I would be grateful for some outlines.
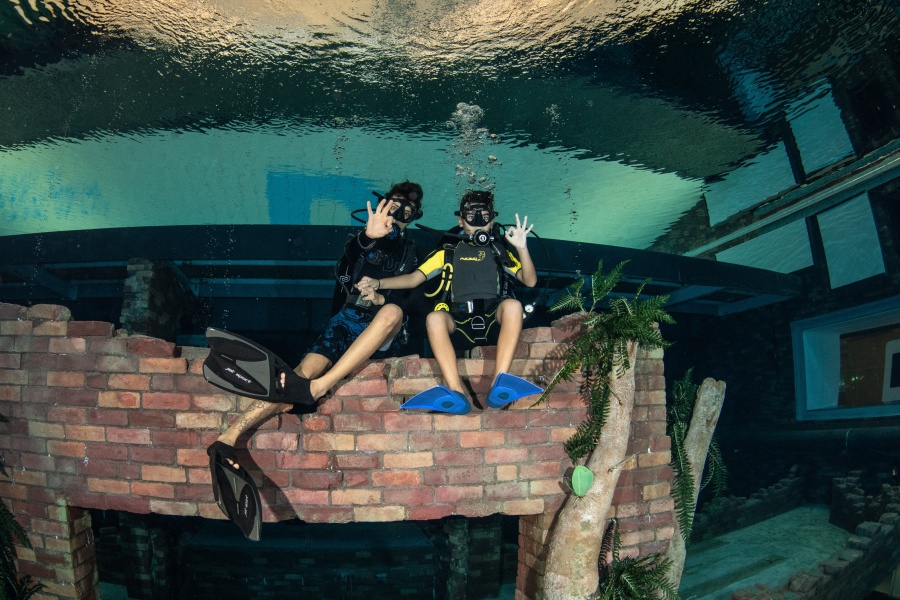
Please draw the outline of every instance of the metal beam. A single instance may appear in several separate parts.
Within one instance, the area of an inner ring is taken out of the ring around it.
[[[73,300],[77,298],[77,287],[62,279],[35,265],[8,265],[4,266],[0,266],[0,271],[14,275],[27,282],[46,289],[61,297]]]
[[[814,215],[878,186],[898,176],[900,169],[900,142],[896,141],[889,145],[885,154],[865,157],[834,174],[800,188],[771,203],[764,203],[755,210],[756,215],[775,212],[763,217],[749,225],[719,238],[714,241],[684,253],[684,256],[696,257],[716,249],[726,247],[729,243],[752,233],[759,235],[772,231],[797,220]],[[780,210],[778,208],[789,203],[793,203]]]

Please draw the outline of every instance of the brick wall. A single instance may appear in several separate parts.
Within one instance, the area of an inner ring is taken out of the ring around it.
[[[693,525],[691,541],[695,543],[755,524],[797,508],[805,503],[804,480],[798,473],[795,466],[788,475],[772,485],[758,490],[748,497],[739,497],[731,495],[717,498],[707,503],[695,514]]]
[[[110,323],[73,321],[64,306],[39,305],[29,308],[0,303],[0,412],[11,420],[0,432],[0,446],[11,478],[0,483],[0,494],[29,534],[35,550],[19,552],[19,569],[49,586],[45,598],[96,598],[97,578],[87,508],[223,519],[213,500],[206,449],[247,401],[209,386],[200,374],[206,349],[184,348],[150,337],[117,333]],[[266,522],[299,518],[307,522],[334,523],[439,519],[452,515],[475,517],[502,514],[526,517],[520,520],[519,599],[538,597],[547,530],[564,497],[560,481],[570,464],[562,446],[586,413],[575,383],[560,384],[547,403],[533,408],[524,400],[504,411],[477,411],[465,416],[399,413],[399,405],[408,397],[437,383],[434,362],[413,356],[368,363],[336,389],[315,415],[274,419],[263,425],[239,456],[260,484]],[[665,434],[665,398],[661,352],[639,354],[633,435],[610,515],[620,517],[625,551],[636,555],[664,550],[673,531],[668,438]],[[552,327],[525,330],[511,371],[539,382],[553,376],[566,340],[576,332],[571,323],[559,322]],[[460,361],[460,372],[482,398],[490,385],[492,348]]]

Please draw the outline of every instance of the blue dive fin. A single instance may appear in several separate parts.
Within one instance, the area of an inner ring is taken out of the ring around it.
[[[507,373],[500,373],[493,386],[486,400],[486,404],[490,407],[495,408],[500,408],[521,398],[527,396],[542,393],[544,390],[531,382],[519,377],[514,376]]]
[[[471,405],[463,394],[452,390],[444,386],[437,385],[414,396],[402,405],[400,409],[422,409],[461,415],[468,414],[472,409]]]

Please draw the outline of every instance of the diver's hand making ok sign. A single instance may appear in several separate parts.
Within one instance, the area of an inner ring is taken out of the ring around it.
[[[518,250],[524,250],[527,245],[527,234],[532,231],[533,225],[527,227],[527,214],[524,218],[524,221],[520,222],[519,214],[516,214],[516,226],[511,226],[506,229],[505,234],[505,238],[510,244]]]
[[[391,233],[394,223],[394,219],[389,213],[395,202],[387,199],[381,199],[375,211],[373,212],[370,200],[367,204],[368,217],[365,230],[366,236],[372,239],[376,239],[384,237]]]

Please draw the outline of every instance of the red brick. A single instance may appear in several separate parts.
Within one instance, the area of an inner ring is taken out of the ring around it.
[[[5,350],[12,350],[17,352],[32,353],[45,353],[49,352],[52,346],[63,344],[66,340],[63,338],[50,338],[44,337],[38,338],[30,336],[18,337],[14,338],[14,344],[13,348]],[[64,347],[71,347],[73,351],[78,351],[77,345]]]
[[[24,306],[8,303],[4,303],[0,302],[0,320],[18,320],[27,318],[27,310]]]
[[[85,382],[85,373],[65,372],[47,372],[47,385],[53,387],[83,387]]]
[[[490,411],[482,415],[482,425],[483,429],[517,429],[526,427],[526,413],[522,411],[505,410],[507,411]]]
[[[453,466],[480,465],[484,463],[484,455],[482,450],[474,449],[468,450],[434,450],[434,457],[436,466]]]
[[[141,407],[145,409],[152,409],[181,411],[188,410],[191,405],[191,398],[188,394],[178,393],[161,393],[145,392],[142,395]]]
[[[100,426],[80,425],[73,425],[69,424],[65,426],[66,437],[70,440],[91,441],[100,442],[105,441],[105,432],[104,428]]]
[[[430,431],[432,422],[430,415],[422,414],[403,414],[396,412],[383,415],[383,428],[386,432],[397,431],[413,431],[417,432]]]
[[[203,377],[186,375],[176,379],[176,390],[192,394],[199,394],[203,395],[213,393],[215,393],[217,389],[206,381]]]
[[[407,441],[407,436],[404,434],[368,434],[357,436],[357,450],[362,451],[379,451],[399,451],[406,450],[408,446]]]
[[[345,410],[355,412],[378,413],[387,413],[396,414],[402,402],[390,396],[374,397],[350,398],[344,400]]]
[[[48,338],[47,351],[57,354],[82,354],[86,352],[86,340],[83,338]]]
[[[434,493],[432,488],[419,486],[420,487],[399,489],[393,488],[384,490],[384,503],[391,505],[400,505],[405,506],[433,504],[433,495]]]
[[[11,385],[17,385],[19,386],[28,384],[28,372],[23,370],[0,370],[0,384]]]
[[[128,418],[127,424],[136,427],[144,427],[158,429],[170,429],[175,427],[175,414],[168,412],[157,411],[151,412],[145,412],[138,410],[136,411],[130,411],[126,414]]]
[[[78,337],[101,336],[110,337],[115,334],[115,329],[113,324],[99,321],[75,321],[69,323],[68,330],[69,335],[73,337]]]
[[[353,521],[353,513],[352,508],[336,507],[331,508],[324,508],[304,509],[300,511],[298,516],[305,522],[318,523],[348,523]]]
[[[33,335],[38,336],[48,336],[63,337],[67,335],[68,323],[62,322],[44,322],[35,325],[33,331]]]
[[[407,509],[407,520],[437,520],[454,514],[454,507],[451,505],[435,505],[433,506],[427,506],[419,507],[413,506]]]
[[[440,468],[435,468],[431,469],[423,469],[422,472],[423,485],[431,487],[446,485],[447,481],[447,474],[446,469]]]
[[[444,433],[411,433],[409,436],[409,449],[413,451],[437,449],[459,448],[459,438],[457,433],[446,432]]]
[[[505,482],[485,485],[485,498],[492,500],[515,500],[527,497],[527,484],[523,482]]]
[[[86,461],[81,469],[81,473],[87,476],[97,477],[101,478],[112,479],[116,477],[118,472],[118,463],[106,460],[94,460]]]
[[[148,514],[151,512],[150,507],[150,498],[132,496],[108,496],[105,500],[105,505],[75,503],[88,508],[104,508],[138,514]]]
[[[95,407],[98,403],[98,398],[99,394],[97,390],[68,388],[64,389],[60,389],[56,400],[61,404],[73,406]]]
[[[551,460],[557,460],[565,458],[567,456],[563,444],[551,444],[553,445],[529,447],[529,460],[533,462]]]
[[[406,471],[374,471],[372,474],[372,482],[374,486],[383,487],[411,487],[421,485],[421,477],[418,471],[404,470]]]
[[[535,463],[524,463],[519,465],[520,475],[523,479],[540,479],[558,477],[561,473],[561,466],[559,461],[546,461]]]
[[[107,339],[95,337],[89,338],[91,353],[105,355],[122,355],[126,354],[126,340],[123,338],[117,338]]]
[[[150,430],[145,428],[127,428],[107,427],[107,440],[111,443],[117,443],[136,444],[149,445],[151,442]]]
[[[343,473],[335,471],[321,471],[317,472],[305,472],[293,473],[291,477],[291,482],[295,488],[299,488],[309,490],[323,490],[334,489],[340,487],[343,481]]]
[[[0,353],[0,369],[19,369],[22,363],[22,358],[20,354],[4,353]]]
[[[505,445],[505,432],[501,431],[481,431],[469,432],[460,432],[460,446],[464,448],[482,448],[500,446]]]
[[[381,467],[381,453],[357,453],[339,453],[334,456],[335,468],[340,470],[353,469],[373,470]]]
[[[447,471],[447,477],[449,485],[489,483],[495,481],[495,469],[491,467],[470,466],[462,468],[449,468]]]
[[[175,499],[175,489],[173,485],[165,483],[151,483],[139,481],[134,481],[131,485],[132,494],[143,497],[152,497],[168,499]]]
[[[108,373],[137,373],[139,362],[137,358],[129,356],[101,355],[96,360],[97,366],[97,370]]]
[[[507,446],[517,447],[524,446],[524,447],[541,444],[547,444],[550,440],[550,428],[524,428],[511,430],[506,433],[507,439]]]
[[[19,401],[21,397],[22,388],[17,386],[6,386],[0,385],[0,401]]]
[[[113,389],[141,391],[149,391],[150,377],[146,375],[126,374],[115,373],[109,376],[109,387]]]
[[[30,336],[33,330],[33,323],[29,321],[0,321],[0,335],[7,336]]]
[[[58,357],[56,369],[63,371],[75,371],[90,372],[96,370],[97,357],[94,355],[77,355],[59,355]]]
[[[170,446],[178,448],[195,447],[197,444],[198,436],[196,432],[190,431],[152,431],[152,444],[156,446]]]
[[[125,410],[105,409],[90,409],[86,411],[85,422],[89,424],[102,425],[127,426],[128,422],[128,416],[129,412]]]
[[[88,477],[86,482],[88,491],[98,493],[125,495],[130,494],[130,483],[127,481],[123,481],[116,479],[107,479]]]
[[[27,319],[34,320],[63,321],[66,322],[70,321],[72,318],[71,310],[65,306],[53,304],[36,304],[26,309]]]
[[[149,481],[171,483],[182,483],[186,481],[186,473],[184,469],[179,467],[172,467],[157,465],[145,465],[141,467],[141,478],[145,481]]]
[[[142,336],[130,336],[127,341],[127,350],[129,354],[143,356],[166,357],[174,357],[175,345],[159,339]]]
[[[572,425],[572,415],[567,411],[531,410],[526,412],[528,420],[528,427],[535,428],[545,427],[568,426]]]
[[[91,460],[98,459],[107,459],[121,462],[128,460],[128,447],[108,444],[86,444],[85,456],[89,457]]]
[[[372,485],[370,477],[371,471],[349,470],[344,472],[344,486],[347,488],[370,488]]]
[[[386,379],[353,379],[336,388],[335,394],[343,396],[363,396],[367,397],[388,395],[388,388]]]
[[[253,441],[255,448],[262,450],[277,450],[289,452],[294,452],[298,450],[299,446],[299,440],[297,435],[284,433],[280,432],[263,433],[259,433],[254,436]]]
[[[276,464],[277,468],[291,471],[298,469],[322,469],[328,467],[331,461],[331,456],[327,453],[317,453],[305,452],[295,453],[281,452],[276,455]],[[335,469],[341,469],[336,463]]]
[[[355,431],[362,431],[366,432],[377,431],[384,431],[382,416],[378,414],[335,414],[332,419],[334,432]]]
[[[295,505],[299,504],[304,505],[329,505],[329,495],[327,491],[322,490],[291,489],[284,491],[285,498],[292,504]]]
[[[483,496],[483,490],[482,486],[456,486],[452,487],[440,487],[435,490],[435,503],[454,503],[463,500],[470,500],[481,499]]]
[[[176,451],[172,448],[160,448],[152,447],[130,446],[129,451],[131,460],[138,463],[154,463],[166,465],[170,465],[175,464]]]
[[[77,458],[85,458],[85,444],[78,442],[68,442],[53,440],[49,440],[47,443],[47,451],[54,456],[65,456]]]
[[[469,517],[485,517],[502,512],[504,502],[500,500],[484,500],[464,500],[457,503],[456,510],[458,514],[463,514]]]
[[[142,373],[156,373],[183,374],[187,372],[187,361],[182,358],[144,358],[140,359],[140,364],[139,371]]]
[[[486,449],[484,455],[484,462],[489,464],[506,463],[510,463],[517,464],[526,461],[528,452],[526,448],[497,448],[495,449]]]

